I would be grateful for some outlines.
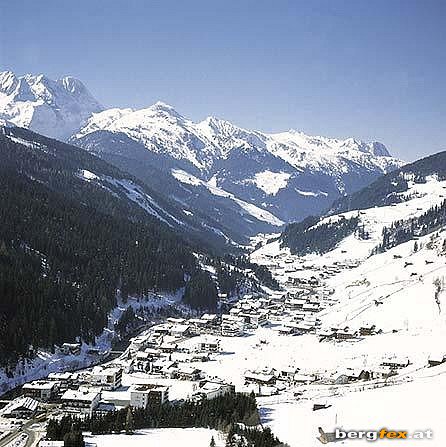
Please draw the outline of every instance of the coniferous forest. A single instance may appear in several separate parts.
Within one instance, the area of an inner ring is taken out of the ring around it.
[[[47,429],[47,439],[52,440],[62,440],[69,436],[75,439],[79,438],[78,433],[85,431],[95,434],[104,434],[125,432],[129,434],[138,429],[149,428],[169,428],[200,427],[217,429],[227,433],[227,445],[233,447],[243,446],[270,447],[281,445],[279,440],[274,436],[268,428],[264,429],[258,426],[259,422],[258,408],[253,394],[249,395],[233,393],[207,400],[171,402],[158,406],[152,406],[145,409],[130,407],[101,416],[94,416],[80,420],[68,416],[58,420],[50,420]]]
[[[116,303],[116,289],[120,289],[124,297],[129,294],[143,294],[149,290],[173,291],[185,286],[185,275],[196,275],[199,270],[191,249],[183,239],[166,225],[120,197],[117,193],[76,177],[75,173],[84,162],[106,175],[120,176],[116,169],[82,151],[52,140],[44,139],[44,147],[26,145],[19,139],[13,141],[0,135],[0,308],[0,362],[2,366],[12,365],[22,356],[31,356],[36,348],[53,349],[56,344],[72,341],[77,337],[91,343],[107,323],[107,314]]]
[[[281,238],[282,244],[290,248],[291,252],[295,254],[302,255],[314,252],[322,254],[334,249],[339,242],[349,235],[354,233],[358,227],[359,217],[354,217],[348,218],[342,217],[334,222],[330,220],[323,224],[315,225],[319,222],[319,217],[310,216],[301,222],[288,225],[283,233]]]

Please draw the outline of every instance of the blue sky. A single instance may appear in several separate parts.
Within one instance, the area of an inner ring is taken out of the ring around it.
[[[244,127],[272,131],[296,129],[312,134],[339,137],[353,136],[383,141],[395,155],[409,161],[446,148],[446,2],[430,0],[367,0],[285,1],[279,0],[163,1],[24,1],[16,0],[3,5],[0,17],[0,69],[10,69],[18,73],[44,73],[54,78],[69,74],[82,79],[92,93],[106,106],[145,107],[160,99],[174,105],[179,112],[194,119],[201,119],[211,114],[234,122]]]

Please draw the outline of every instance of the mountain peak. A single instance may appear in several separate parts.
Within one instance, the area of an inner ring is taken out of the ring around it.
[[[5,96],[0,105],[0,118],[21,127],[26,127],[48,136],[63,140],[67,139],[80,128],[93,113],[104,110],[103,106],[94,98],[81,81],[71,76],[67,76],[58,80],[53,80],[42,74],[35,75],[29,74],[18,76],[10,71],[0,72],[0,92]]]
[[[181,117],[181,115],[177,112],[173,106],[162,101],[157,101],[157,102],[150,106],[148,110],[152,110],[156,112],[166,113],[177,117]]]

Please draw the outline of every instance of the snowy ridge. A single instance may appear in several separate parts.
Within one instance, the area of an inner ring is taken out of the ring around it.
[[[377,142],[367,143],[353,138],[343,139],[310,136],[293,130],[281,133],[268,133],[241,128],[228,121],[212,117],[199,122],[194,122],[177,112],[172,106],[159,102],[142,110],[122,109],[112,109],[93,114],[85,126],[70,141],[103,156],[103,151],[114,152],[105,134],[123,135],[140,144],[152,154],[162,158],[163,169],[170,173],[172,169],[180,169],[207,183],[211,181],[214,186],[229,192],[243,201],[269,212],[284,222],[299,220],[311,214],[317,214],[328,208],[335,199],[364,187],[377,177],[402,165],[401,161],[391,157],[385,146]],[[117,147],[115,155],[122,158],[125,164],[125,152],[122,147]],[[97,140],[101,132],[104,139],[104,148]],[[90,146],[88,138],[94,135],[96,142]],[[202,185],[189,183],[197,187]]]
[[[368,143],[352,138],[343,140],[331,138],[309,136],[301,132],[293,130],[281,133],[267,133],[243,129],[227,121],[212,117],[196,123],[182,116],[172,106],[159,102],[148,108],[139,110],[125,109],[112,109],[93,114],[85,126],[74,136],[78,139],[97,130],[105,130],[113,132],[122,132],[145,145],[151,151],[166,153],[175,158],[189,161],[199,169],[208,170],[220,159],[225,159],[235,150],[265,151],[277,156],[294,167],[302,168],[343,170],[346,160],[362,164],[370,168],[375,167],[385,172],[391,167],[402,163],[391,157],[387,149],[382,143],[374,142]]]
[[[4,120],[17,126],[29,128],[48,136],[64,140],[69,137],[82,126],[92,113],[103,110],[103,108],[92,96],[80,80],[68,76],[58,80],[52,80],[42,75],[32,75],[28,74],[20,77],[9,71],[0,72],[0,119]]]

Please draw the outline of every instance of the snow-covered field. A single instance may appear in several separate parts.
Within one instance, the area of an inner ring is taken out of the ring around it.
[[[322,444],[315,438],[319,435],[318,427],[322,427],[325,432],[333,432],[337,427],[345,431],[352,430],[378,431],[382,428],[412,432],[420,430],[433,430],[433,439],[413,439],[407,442],[408,445],[434,447],[444,447],[446,440],[444,429],[444,400],[446,396],[446,368],[439,367],[426,371],[425,377],[418,377],[412,382],[400,385],[346,394],[338,397],[331,397],[327,402],[333,406],[324,410],[313,411],[311,401],[295,402],[275,402],[275,398],[260,398],[263,422],[267,424],[281,440],[290,444],[291,447],[315,447]],[[357,439],[339,442],[340,445],[369,445],[371,441]]]
[[[341,372],[346,368],[361,368],[378,364],[386,356],[407,357],[411,364],[386,381],[357,382],[346,385],[310,385],[302,387],[303,392],[296,398],[289,392],[275,396],[259,398],[263,422],[269,426],[280,439],[294,446],[320,446],[318,427],[322,427],[325,432],[333,432],[336,427],[346,430],[378,430],[382,428],[410,431],[432,430],[434,439],[411,439],[411,445],[444,446],[446,441],[443,429],[444,420],[443,403],[446,398],[446,364],[429,368],[427,361],[430,357],[441,357],[446,354],[446,291],[441,290],[436,301],[434,281],[443,281],[446,274],[446,258],[443,247],[446,234],[442,231],[419,238],[415,247],[414,241],[407,242],[381,254],[370,256],[370,252],[380,241],[382,228],[399,219],[406,219],[420,215],[436,204],[440,204],[444,199],[446,184],[431,177],[426,184],[411,184],[408,194],[414,195],[410,200],[391,206],[360,211],[359,219],[371,236],[368,241],[359,240],[353,235],[346,238],[332,251],[321,256],[314,254],[301,257],[293,256],[276,241],[264,246],[252,254],[251,259],[261,264],[276,264],[275,275],[284,286],[287,278],[320,277],[326,287],[335,291],[330,297],[334,303],[316,315],[321,319],[321,330],[348,326],[352,331],[371,324],[382,330],[381,334],[363,337],[360,341],[326,342],[319,343],[313,335],[282,338],[278,336],[268,337],[268,345],[257,346],[250,359],[257,358],[257,364],[280,364],[287,361],[306,368]],[[350,440],[339,443],[349,445],[365,445],[368,440]],[[314,402],[331,406],[326,409],[313,411]],[[358,261],[360,266],[354,268],[337,267]],[[342,214],[349,217],[358,215],[358,210]],[[331,268],[335,268],[337,273],[325,275]],[[244,367],[243,353],[239,363]],[[234,349],[242,350],[243,342]]]
[[[152,429],[140,430],[132,435],[118,434],[120,435],[98,435],[96,436],[86,435],[85,439],[87,446],[93,444],[99,447],[164,447],[171,447],[175,446],[188,447],[209,447],[212,437],[214,438],[217,447],[224,447],[225,443],[225,439],[220,433],[215,430],[200,428],[171,428],[169,429]]]

